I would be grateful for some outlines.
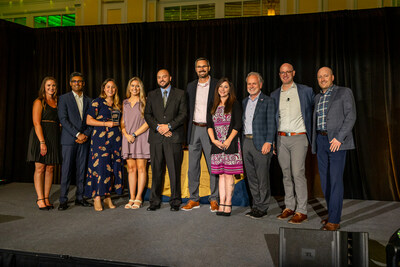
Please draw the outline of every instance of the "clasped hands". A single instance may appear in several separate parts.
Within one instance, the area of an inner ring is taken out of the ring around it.
[[[231,141],[227,140],[226,140],[222,142],[216,139],[215,138],[213,142],[219,149],[224,150],[228,149],[231,143]]]
[[[86,135],[81,133],[81,135],[80,133],[75,141],[76,143],[81,144],[85,143],[88,139],[88,135],[87,137]]]
[[[170,130],[168,126],[168,124],[158,124],[158,132],[162,135],[166,137],[170,137],[172,136],[172,132]]]

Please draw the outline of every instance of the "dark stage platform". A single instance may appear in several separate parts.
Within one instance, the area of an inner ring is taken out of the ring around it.
[[[312,229],[319,229],[321,217],[326,214],[324,199],[313,199],[308,202],[309,221],[297,226],[276,219],[283,204],[282,199],[273,198],[268,216],[258,220],[245,217],[248,207],[234,207],[232,217],[222,217],[210,212],[209,205],[204,205],[199,209],[187,212],[183,211],[171,212],[167,203],[163,204],[160,210],[153,212],[146,211],[147,203],[140,210],[125,210],[124,206],[128,200],[128,196],[114,197],[114,202],[118,207],[114,210],[107,209],[102,212],[96,212],[91,208],[75,207],[71,201],[69,210],[63,211],[53,210],[40,212],[35,203],[36,198],[33,184],[25,183],[13,183],[0,186],[0,249],[13,250],[25,252],[44,253],[97,260],[104,260],[147,265],[178,266],[278,266],[279,252],[279,228],[284,227]],[[385,247],[390,237],[400,226],[400,202],[345,200],[342,219],[341,232],[369,232],[369,266],[385,266]],[[58,207],[59,185],[53,185],[51,199]],[[73,200],[74,190],[70,194]]]

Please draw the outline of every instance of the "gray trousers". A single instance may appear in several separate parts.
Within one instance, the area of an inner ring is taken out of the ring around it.
[[[283,175],[283,182],[285,193],[285,204],[286,208],[299,212],[303,214],[307,214],[307,199],[308,201],[307,183],[305,175],[305,163],[308,147],[308,142],[307,135],[295,135],[293,136],[278,136],[277,141],[277,147],[278,159]]]
[[[201,172],[200,162],[203,150],[206,161],[210,178],[210,189],[211,193],[209,198],[209,202],[213,200],[218,201],[218,181],[217,176],[211,173],[211,145],[209,137],[207,131],[207,127],[200,127],[192,124],[192,131],[191,142],[189,145],[189,158],[188,177],[188,181],[190,196],[190,200],[198,202],[200,199],[199,193],[200,177],[200,170]]]
[[[270,165],[272,154],[272,148],[270,153],[264,155],[258,150],[255,147],[252,139],[244,138],[243,145],[243,158],[250,191],[252,195],[253,200],[252,207],[264,212],[268,211],[271,194],[270,187],[270,177],[269,173]]]

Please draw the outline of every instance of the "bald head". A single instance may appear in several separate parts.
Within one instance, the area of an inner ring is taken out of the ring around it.
[[[294,69],[292,65],[288,63],[285,63],[281,65],[279,73],[280,78],[284,87],[289,87],[293,82],[293,78],[294,80],[295,73]]]
[[[325,92],[333,85],[334,77],[332,70],[328,67],[323,67],[321,68],[320,68],[317,74],[317,78],[319,85],[323,92]]]

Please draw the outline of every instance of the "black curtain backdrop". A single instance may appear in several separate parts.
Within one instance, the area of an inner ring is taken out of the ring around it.
[[[345,197],[350,198],[386,200],[400,200],[400,183],[399,172],[400,160],[399,127],[400,111],[400,8],[385,8],[380,9],[335,12],[299,15],[178,22],[164,22],[39,29],[32,29],[0,20],[0,94],[0,178],[18,182],[32,181],[33,168],[25,162],[28,135],[32,125],[31,108],[43,77],[50,75],[58,79],[59,94],[69,92],[68,77],[71,72],[80,70],[86,77],[86,94],[92,97],[99,96],[101,82],[110,76],[116,79],[120,97],[124,98],[128,80],[134,76],[142,77],[147,91],[156,88],[156,73],[161,67],[170,70],[174,86],[185,89],[188,82],[196,78],[193,62],[202,55],[210,60],[212,75],[217,78],[228,76],[235,84],[239,101],[247,96],[245,78],[249,71],[259,71],[264,78],[263,92],[269,94],[281,85],[278,74],[280,64],[287,62],[293,63],[296,72],[295,82],[311,85],[317,93],[316,71],[324,65],[333,68],[336,84],[349,87],[354,91],[357,108],[357,120],[354,130],[357,149],[348,153],[344,178],[345,184]],[[311,195],[320,193],[318,173],[315,157],[309,155],[307,162],[307,173]],[[283,195],[280,169],[275,159],[271,168],[273,195]]]

